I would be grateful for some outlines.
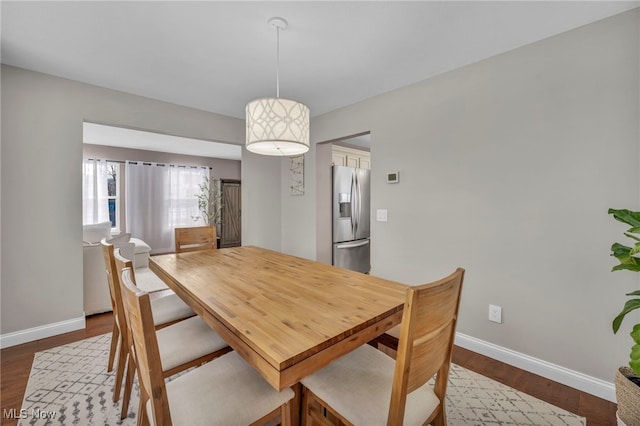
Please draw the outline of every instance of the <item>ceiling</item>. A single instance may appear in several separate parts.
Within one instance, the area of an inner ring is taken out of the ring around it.
[[[289,27],[280,35],[280,95],[308,104],[313,117],[362,100],[501,53],[638,6],[640,2],[601,1],[409,1],[341,1],[256,2],[240,1],[149,1],[129,2],[95,1],[43,2],[2,0],[1,5],[1,58],[3,63],[160,100],[244,119],[245,103],[256,98],[275,96],[276,77],[276,32],[267,22],[270,17],[281,16],[289,21]]]
[[[640,1],[408,1],[280,1],[141,1],[137,2],[91,1],[2,1],[0,5],[1,23],[0,55],[3,63],[142,96],[244,119],[245,104],[255,98],[276,96],[276,31],[267,21],[274,16],[284,17],[290,25],[280,34],[280,96],[299,100],[310,107],[311,115],[316,116],[386,92],[639,6]],[[98,125],[86,123],[84,142],[221,158],[240,159],[238,146],[231,152],[225,145]],[[345,142],[368,149],[370,138],[365,135]]]

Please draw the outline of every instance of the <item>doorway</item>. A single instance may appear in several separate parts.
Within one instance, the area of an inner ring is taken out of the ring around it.
[[[221,219],[220,248],[239,246],[241,245],[241,181],[233,179],[221,179],[221,196],[222,200]]]
[[[316,220],[316,260],[332,265],[332,165],[336,164],[341,165],[340,161],[344,161],[343,165],[351,165],[362,168],[361,157],[356,164],[349,164],[349,155],[334,155],[334,147],[351,152],[362,152],[367,154],[367,165],[363,168],[371,168],[371,162],[370,152],[372,139],[370,132],[362,133],[322,142],[316,144],[316,209],[317,213]]]

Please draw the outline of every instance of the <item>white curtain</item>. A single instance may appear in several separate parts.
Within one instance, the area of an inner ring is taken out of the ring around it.
[[[133,236],[144,240],[152,249],[151,253],[161,253],[174,251],[174,227],[197,226],[205,224],[199,213],[197,195],[199,191],[199,186],[209,174],[208,169],[201,167],[185,167],[159,164],[155,163],[126,162],[126,229]]]
[[[94,224],[109,221],[108,198],[108,185],[107,162],[103,160],[83,159],[83,183],[82,187],[83,195],[83,224]]]

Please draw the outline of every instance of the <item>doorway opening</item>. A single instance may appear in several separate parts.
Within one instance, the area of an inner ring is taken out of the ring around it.
[[[318,261],[332,265],[333,248],[332,177],[332,165],[339,165],[370,169],[374,166],[371,156],[371,144],[372,140],[370,131],[343,137],[316,144],[316,198],[317,217],[316,224],[316,257]]]

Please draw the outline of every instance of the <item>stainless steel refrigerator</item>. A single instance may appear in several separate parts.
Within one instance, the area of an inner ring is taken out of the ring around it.
[[[370,170],[340,166],[333,166],[333,265],[365,273],[369,272],[370,268]]]

